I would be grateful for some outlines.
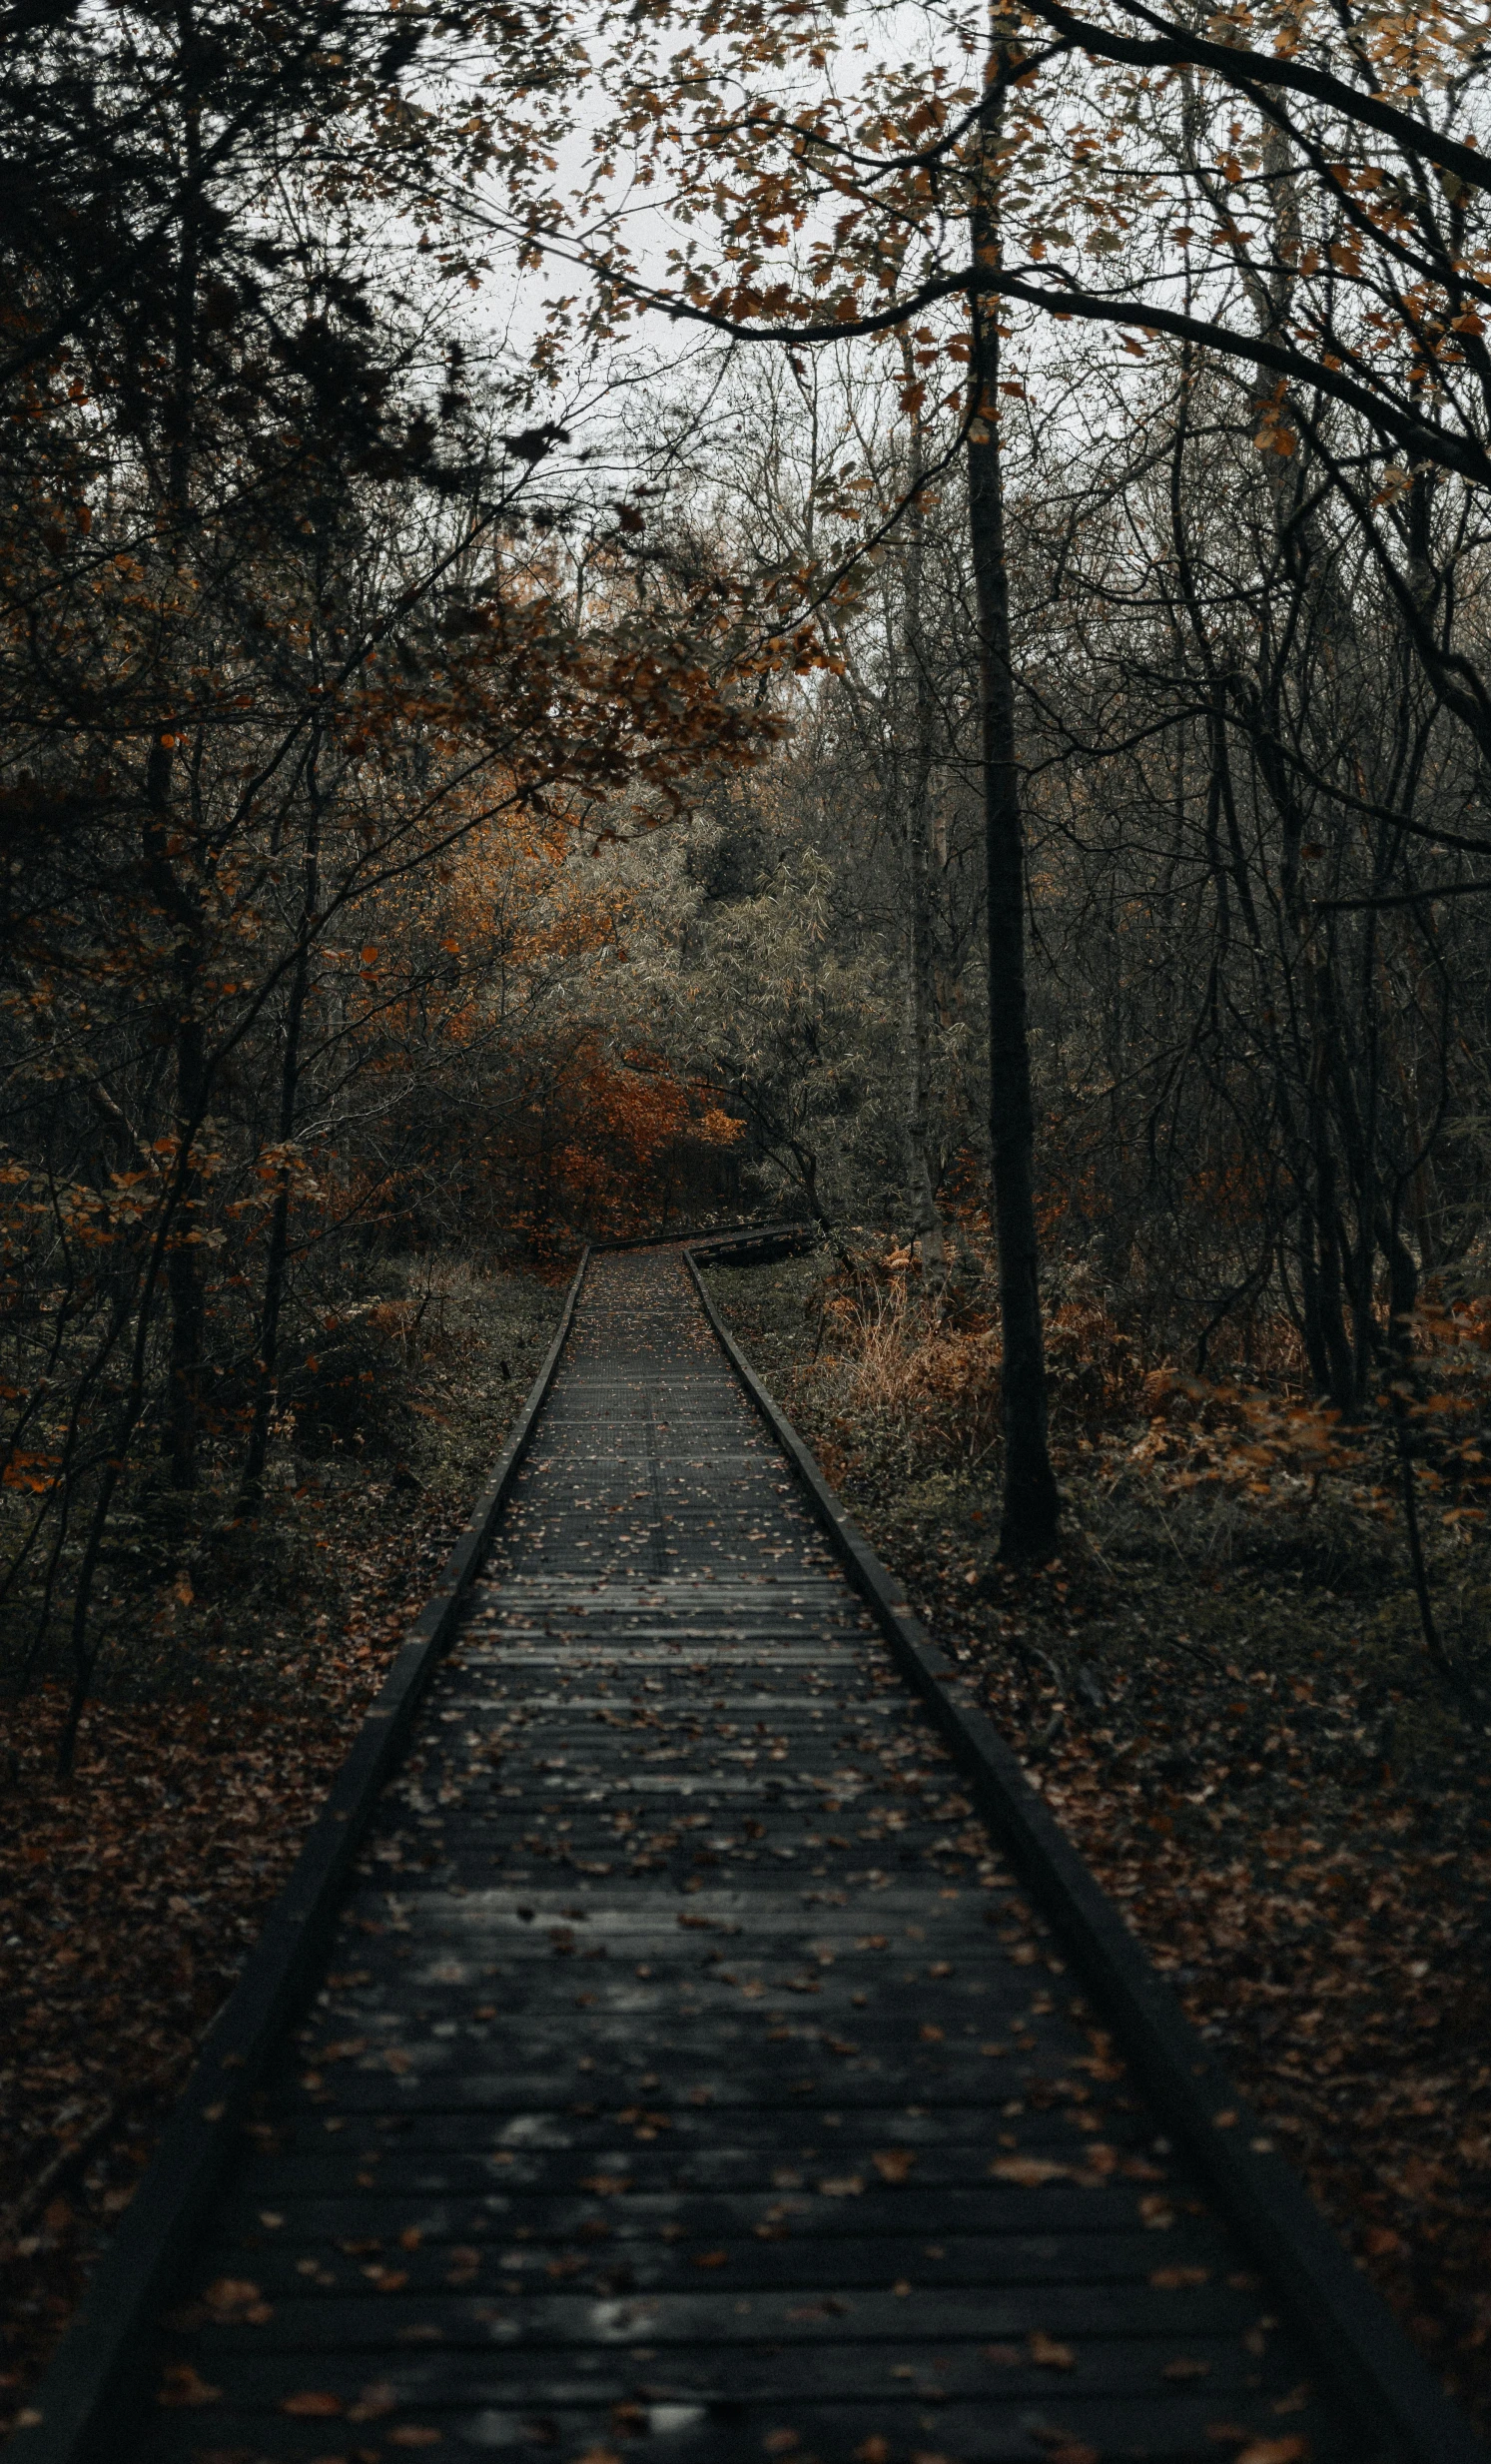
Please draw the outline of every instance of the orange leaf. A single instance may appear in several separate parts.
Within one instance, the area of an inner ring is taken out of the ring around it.
[[[1055,2179],[1068,2177],[1070,2167],[1058,2162],[1033,2156],[1012,2156],[997,2159],[988,2167],[992,2177],[1024,2187],[1039,2187]]]

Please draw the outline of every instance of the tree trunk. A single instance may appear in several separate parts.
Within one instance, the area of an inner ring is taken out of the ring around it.
[[[1050,1454],[1034,1185],[1034,1120],[1025,960],[1025,866],[1015,733],[999,416],[999,304],[974,292],[971,298],[971,418],[968,453],[970,532],[979,624],[989,931],[992,1174],[1004,1351],[1003,1385],[1005,1478],[999,1552],[1009,1560],[1039,1560],[1052,1556],[1058,1543],[1060,1502]],[[975,266],[999,264],[998,215],[993,193],[1004,96],[995,90],[984,107],[982,181],[972,209]],[[997,39],[990,53],[987,76],[993,85],[1007,56]]]
[[[170,1354],[163,1443],[176,1489],[195,1487],[202,1406],[207,1312],[196,1217],[204,1185],[190,1158],[206,1106],[205,1038],[200,1006],[205,916],[201,889],[196,879],[179,880],[172,855],[175,714],[169,700],[146,766],[146,871],[177,939],[174,971],[175,1133],[180,1145],[181,1202],[178,1229],[164,1265],[171,1312]],[[189,177],[189,209],[184,215],[175,275],[171,424],[165,511],[173,563],[179,570],[191,496],[193,411],[196,380],[201,160],[200,107],[192,96],[184,112],[183,139]],[[190,14],[183,11],[178,27],[184,49],[193,40]]]
[[[256,1396],[239,1497],[240,1509],[255,1510],[261,1501],[278,1380],[279,1336],[289,1256],[289,1225],[294,1176],[288,1159],[282,1156],[270,1228],[262,1305]],[[314,738],[310,766],[311,803],[303,862],[303,907],[300,933],[287,1005],[278,1134],[282,1150],[294,1139],[297,1117],[301,1047],[310,975],[310,950],[320,897],[320,814],[315,782],[318,741]]]
[[[923,465],[920,420],[913,414],[906,567],[904,645],[911,673],[913,724],[909,764],[895,763],[903,827],[907,899],[906,978],[908,1041],[906,1132],[908,1191],[913,1240],[920,1244],[923,1265],[940,1273],[946,1263],[946,1248],[929,1158],[928,1123],[931,1086],[932,934],[929,833],[934,711],[923,616],[925,517],[919,494]]]

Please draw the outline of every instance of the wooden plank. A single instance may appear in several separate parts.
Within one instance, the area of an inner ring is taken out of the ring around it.
[[[938,2378],[930,2370],[911,2392],[827,2407],[804,2400],[724,2399],[657,2388],[649,2379],[619,2411],[608,2404],[587,2409],[574,2397],[532,2413],[493,2402],[464,2417],[429,2403],[371,2421],[368,2442],[396,2426],[437,2431],[458,2452],[496,2449],[523,2464],[625,2453],[633,2436],[638,2457],[666,2457],[669,2464],[762,2464],[763,2457],[786,2456],[789,2464],[854,2464],[881,2441],[896,2460],[958,2458],[963,2464],[1053,2464],[1100,2455],[1104,2464],[1212,2464],[1250,2441],[1289,2456],[1286,2433],[1295,2435],[1294,2457],[1326,2458],[1316,2413],[1301,2412],[1281,2422],[1265,2405],[1172,2393],[1161,2399],[1084,2398],[1045,2388],[1034,2402],[1007,2398],[970,2405],[944,2401]],[[221,2452],[257,2464],[326,2459],[329,2432],[347,2453],[350,2434],[336,2421],[294,2422],[265,2416],[230,2413],[220,2422]],[[144,2451],[152,2464],[198,2464],[205,2451],[201,2418],[190,2427],[178,2418]],[[374,2407],[386,2382],[373,2374],[368,2389]],[[1220,2426],[1225,2445],[1211,2435]]]

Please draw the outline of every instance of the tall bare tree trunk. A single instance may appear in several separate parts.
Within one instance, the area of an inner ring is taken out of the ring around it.
[[[171,1015],[166,1025],[175,1049],[174,1132],[180,1144],[181,1197],[177,1228],[164,1264],[172,1319],[163,1443],[176,1489],[195,1487],[202,1407],[207,1312],[196,1215],[204,1185],[191,1156],[207,1104],[206,1042],[201,1009],[206,918],[201,880],[178,873],[174,849],[180,833],[172,795],[176,755],[175,714],[168,702],[146,763],[145,874],[175,937]],[[182,124],[188,187],[175,272],[172,387],[165,514],[173,567],[180,574],[192,492],[193,417],[197,376],[197,295],[200,272],[201,135],[199,102],[188,94]],[[184,55],[190,55],[193,33],[190,10],[183,8],[177,18]]]
[[[968,452],[970,531],[979,627],[989,930],[992,1176],[1003,1337],[1005,1472],[1000,1551],[1009,1560],[1040,1560],[1053,1554],[1059,1538],[1060,1499],[1050,1457],[1034,1177],[1035,1132],[1026,979],[1024,842],[1017,766],[999,411],[1000,342],[997,299],[971,293],[971,418]],[[971,214],[975,268],[996,268],[1000,261],[997,187],[1004,108],[999,78],[1008,56],[997,24],[986,71],[990,90],[982,116],[981,174]]]
[[[940,1272],[946,1264],[946,1249],[929,1157],[928,1120],[931,1094],[932,948],[930,814],[934,737],[934,710],[923,615],[925,512],[919,495],[924,468],[920,419],[913,412],[905,591],[904,648],[911,673],[913,721],[909,763],[897,760],[907,892],[906,969],[908,1068],[905,1128],[912,1236],[920,1245],[924,1265]]]
[[[240,1509],[253,1511],[261,1503],[278,1382],[279,1338],[290,1253],[290,1220],[294,1175],[289,1158],[282,1154],[270,1224],[262,1303],[255,1400],[239,1496]],[[319,746],[319,721],[308,766],[310,802],[302,866],[303,888],[301,924],[287,1003],[282,1060],[278,1138],[283,1150],[293,1141],[297,1123],[303,1031],[310,980],[311,945],[320,900],[320,799],[316,783]]]

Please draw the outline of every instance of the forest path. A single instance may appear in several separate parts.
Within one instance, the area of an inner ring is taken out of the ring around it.
[[[411,1750],[373,1823],[317,2009],[269,2082],[258,2143],[238,2169],[165,2350],[164,2402],[135,2450],[141,2464],[390,2464],[405,2451],[688,2464],[851,2463],[1225,2459],[1241,2450],[1351,2464],[1352,2433],[1306,2390],[1303,2353],[1131,2085],[972,1814],[947,1753],[838,1566],[709,1329],[676,1251],[599,1255],[459,1641],[430,1684]]]

